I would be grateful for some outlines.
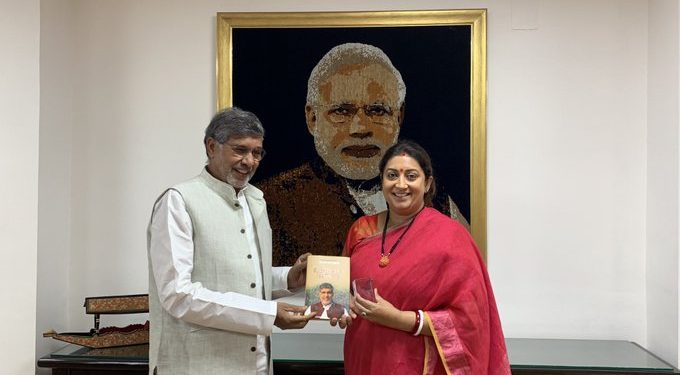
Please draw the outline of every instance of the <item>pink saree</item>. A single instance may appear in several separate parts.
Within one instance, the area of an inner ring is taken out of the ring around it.
[[[417,217],[411,228],[391,255],[389,265],[384,268],[379,267],[381,236],[381,230],[377,225],[377,215],[361,217],[350,229],[343,254],[351,257],[351,279],[371,277],[380,295],[400,310],[423,310],[434,337],[420,336],[415,337],[408,333],[377,325],[358,317],[347,330],[344,345],[345,374],[457,374],[487,375],[511,374],[501,325],[487,272],[472,238],[464,227],[432,208],[425,208]],[[387,232],[385,248],[389,249],[407,227],[403,225]]]

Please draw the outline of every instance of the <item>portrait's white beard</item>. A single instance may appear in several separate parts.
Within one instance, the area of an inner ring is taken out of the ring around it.
[[[389,145],[384,145],[373,138],[350,140],[344,142],[334,149],[330,146],[326,140],[330,137],[319,134],[315,131],[314,138],[315,147],[319,156],[323,159],[326,164],[342,177],[355,180],[368,180],[378,176],[379,173],[378,166],[382,156],[388,147],[395,143],[398,136],[398,131],[394,133],[394,138]],[[342,151],[344,147],[355,145],[370,145],[374,145],[380,148],[380,152],[374,156],[362,158],[343,154]]]

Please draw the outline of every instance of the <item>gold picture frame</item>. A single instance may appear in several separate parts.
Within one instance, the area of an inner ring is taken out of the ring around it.
[[[283,43],[277,38],[288,31],[298,33],[288,43],[302,51],[309,43],[345,32],[355,35],[370,35],[380,30],[407,36],[416,30],[451,32],[466,30],[468,40],[460,44],[463,48],[452,51],[439,47],[439,52],[465,55],[468,72],[462,70],[456,74],[469,74],[468,114],[459,118],[469,119],[468,137],[469,165],[458,164],[469,172],[469,199],[466,204],[470,230],[484,259],[487,251],[486,144],[486,9],[470,9],[464,10],[345,12],[253,13],[217,13],[216,91],[218,109],[233,105],[237,105],[254,112],[262,119],[263,114],[277,110],[266,107],[256,111],[249,105],[241,103],[238,96],[239,70],[248,81],[240,85],[258,93],[259,98],[271,89],[272,75],[258,83],[257,76],[268,69],[260,67],[258,72],[247,71],[251,63],[234,61],[235,55],[238,59],[251,49],[267,50]],[[280,53],[272,58],[260,58],[256,60],[271,63],[270,69],[281,71],[280,76],[289,75],[285,69],[297,70],[296,53]],[[267,150],[273,142],[283,142],[281,135],[272,139],[270,129],[275,128],[278,121],[290,126],[291,120],[274,117],[267,121],[262,120],[268,132],[266,146]],[[426,37],[413,41],[403,40],[402,48],[431,43]],[[305,124],[302,115],[303,102],[297,110],[295,123]],[[437,97],[430,101],[443,103],[444,107],[457,102],[455,98],[447,101]],[[440,158],[439,165],[447,168],[456,162]],[[259,36],[248,39],[239,35],[250,35],[254,32],[264,32],[265,37]],[[291,89],[306,86],[306,81],[298,85],[290,85]],[[446,120],[440,116],[433,120],[438,123]],[[427,63],[421,68],[429,70],[431,64]],[[418,138],[427,138],[414,131]],[[288,95],[277,94],[276,99]],[[424,80],[413,80],[417,85]],[[421,54],[414,59],[428,56]],[[444,177],[452,177],[449,171]],[[403,49],[397,45],[393,50]],[[407,111],[419,109],[414,106]],[[279,57],[291,58],[282,61]],[[436,168],[437,158],[433,155]],[[456,184],[461,182],[451,178]],[[262,166],[270,162],[269,158]],[[275,99],[268,104],[279,101]]]

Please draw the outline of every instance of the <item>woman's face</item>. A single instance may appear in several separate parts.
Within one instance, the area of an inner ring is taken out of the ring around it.
[[[424,173],[418,162],[410,156],[403,154],[389,159],[382,174],[382,188],[384,196],[391,212],[401,216],[411,216],[418,212],[424,205],[424,195],[429,189],[432,181],[432,177],[426,178]]]

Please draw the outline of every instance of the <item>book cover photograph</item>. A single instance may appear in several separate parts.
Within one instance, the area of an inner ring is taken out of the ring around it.
[[[334,256],[322,256],[312,255],[307,258],[306,288],[305,289],[305,305],[308,306],[305,314],[316,313],[315,319],[325,319],[338,318],[348,314],[349,307],[350,285],[350,262],[348,257]]]

